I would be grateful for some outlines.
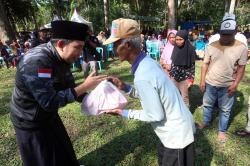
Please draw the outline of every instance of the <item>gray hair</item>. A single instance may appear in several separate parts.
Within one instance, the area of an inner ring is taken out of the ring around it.
[[[56,42],[60,40],[64,41],[65,45],[70,44],[68,43],[72,42],[72,40],[64,39],[51,39],[51,42],[54,46]]]
[[[139,35],[138,37],[132,38],[123,39],[122,42],[123,43],[130,42],[136,49],[140,49],[140,51],[142,47],[141,42],[141,38]]]

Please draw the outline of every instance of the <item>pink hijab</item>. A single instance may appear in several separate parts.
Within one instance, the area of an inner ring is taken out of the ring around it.
[[[174,46],[175,45],[173,45],[168,41],[164,48],[162,53],[161,55],[161,59],[162,59],[164,64],[169,64],[169,66],[172,62],[171,57]],[[169,30],[167,35],[167,39],[168,39],[170,34],[172,33],[176,35],[177,31],[175,30]]]

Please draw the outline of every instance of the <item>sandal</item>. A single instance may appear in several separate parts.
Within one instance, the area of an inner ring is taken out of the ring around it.
[[[250,136],[250,132],[248,132],[245,130],[238,130],[240,131],[236,131],[235,133],[237,136],[244,137]]]

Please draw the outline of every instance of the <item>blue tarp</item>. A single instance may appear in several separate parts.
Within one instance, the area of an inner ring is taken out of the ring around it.
[[[181,27],[181,29],[186,29],[186,30],[190,29],[194,29],[192,28],[196,26],[208,25],[212,25],[212,22],[208,20],[203,20],[205,21],[196,21],[182,22],[180,23]]]

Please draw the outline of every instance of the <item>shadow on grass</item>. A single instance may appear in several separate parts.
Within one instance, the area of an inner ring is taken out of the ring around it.
[[[200,90],[198,84],[197,86],[196,84],[192,86],[189,93],[190,106],[190,110],[193,114],[196,109],[197,108],[203,105],[202,104],[203,95]]]
[[[0,98],[0,116],[2,116],[8,113],[9,113],[10,110],[9,109],[11,97],[11,92],[4,92],[2,96]]]
[[[107,70],[111,68],[110,66],[115,63],[119,64],[120,62],[116,60],[118,59],[113,59],[109,58],[109,60],[104,62],[104,66],[105,70]]]
[[[14,137],[8,137],[6,138],[1,140],[1,146],[0,144],[1,151],[0,160],[1,166],[19,165],[21,165],[21,160],[19,160],[19,157],[17,161],[12,160],[18,155],[20,155],[16,141],[16,138]]]
[[[245,99],[243,93],[239,91],[236,91],[235,96],[235,100],[231,113],[229,122],[228,127],[229,127],[234,120],[234,117],[236,117],[238,113],[239,114],[242,111],[244,111],[244,101]]]
[[[194,142],[195,148],[195,166],[210,166],[211,164],[214,152],[213,151],[212,146],[208,140],[206,136],[206,134],[204,134],[204,131],[198,130],[197,131],[195,135],[195,144]]]
[[[228,140],[226,143],[220,143],[215,140],[209,141],[206,137],[211,133],[212,127],[209,127],[203,130],[199,130],[197,134],[196,133],[195,150],[195,166],[208,166],[212,165],[219,166],[229,166],[246,165],[247,161],[246,158],[248,152],[247,152],[246,148],[242,148],[248,146],[246,140],[234,139],[234,141],[236,141],[239,146],[239,150],[235,154],[235,149],[230,149],[232,150],[230,153],[228,149],[231,148]],[[242,157],[244,161],[240,160]]]
[[[132,75],[129,73],[126,75],[119,76],[119,80],[120,79],[126,83],[128,83],[132,85],[133,85],[133,79],[134,79]]]
[[[144,156],[155,151],[157,142],[158,140],[149,125],[143,125],[133,131],[129,132],[115,138],[108,143],[97,149],[87,154],[78,160],[81,164],[82,163],[87,166],[95,166],[99,165],[104,166],[114,166],[117,164],[122,162],[127,155],[129,155],[133,154],[132,159],[132,163],[128,165],[145,165],[145,161],[142,161]],[[131,162],[131,160],[128,161]]]

